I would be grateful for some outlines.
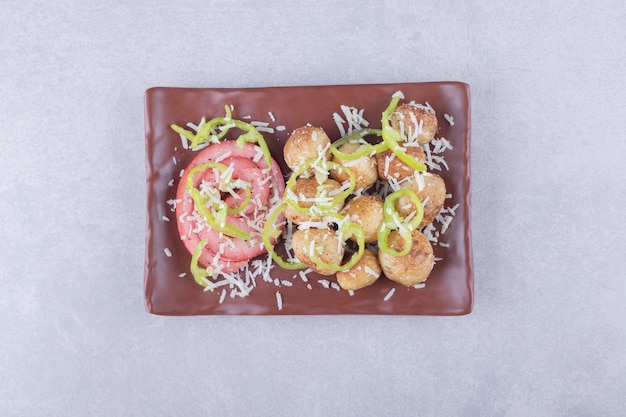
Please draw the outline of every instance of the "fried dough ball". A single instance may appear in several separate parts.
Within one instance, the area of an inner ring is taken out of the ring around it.
[[[345,290],[357,290],[373,284],[381,275],[382,271],[381,267],[375,254],[370,249],[365,249],[361,258],[353,267],[346,271],[340,271],[336,273],[337,283]]]
[[[331,159],[330,143],[330,139],[322,128],[310,126],[303,126],[294,130],[286,142],[284,148],[284,159],[289,168],[293,171],[308,160],[313,159],[317,159],[321,153],[323,161]]]
[[[444,181],[439,175],[430,173],[416,173],[414,176],[409,178],[400,185],[401,188],[408,188],[415,192],[422,203],[424,208],[424,216],[419,226],[420,228],[432,223],[443,207],[446,197],[446,186]],[[408,197],[404,196],[397,200],[396,205],[396,209],[402,216],[406,217],[416,209]]]
[[[407,165],[390,150],[389,149],[375,155],[379,177],[387,180],[391,178],[400,181],[414,173],[414,169]],[[426,156],[423,150],[416,146],[410,146],[405,148],[405,153],[422,162],[425,162]]]
[[[404,104],[397,107],[391,116],[391,126],[402,133],[410,141],[416,141],[420,144],[425,144],[430,142],[434,137],[438,128],[437,116],[424,106],[413,104]],[[422,122],[421,131],[419,129],[420,120]]]
[[[316,177],[304,178],[297,178],[292,190],[296,197],[300,198],[301,195],[308,199],[315,198],[319,184],[317,182]],[[301,213],[289,204],[287,204],[284,210],[284,214],[291,222],[298,224],[309,221],[322,221],[322,216],[306,213]],[[341,188],[341,184],[333,179],[328,178],[321,185],[325,190],[323,195],[328,196],[328,193],[334,190]],[[299,205],[304,208],[309,208],[313,206],[314,202],[303,201],[299,201]],[[335,213],[342,209],[344,202],[341,201],[332,209]],[[282,197],[284,202],[287,194]]]
[[[333,156],[332,161],[348,168],[354,173],[356,180],[355,189],[361,189],[369,186],[376,182],[378,178],[378,174],[376,166],[376,161],[373,156],[365,155],[355,160],[351,160],[343,161]],[[347,143],[340,146],[338,150],[343,153],[350,154],[355,153],[362,145],[358,143]],[[343,182],[349,180],[349,175],[343,170],[332,169],[331,174],[332,178],[340,182]]]
[[[388,254],[381,250],[378,254],[378,259],[386,277],[405,286],[412,286],[426,281],[434,265],[434,256],[433,249],[431,244],[424,234],[415,229],[412,233],[412,245],[408,254],[400,257]],[[399,232],[394,230],[389,234],[388,245],[398,252],[404,248],[404,239],[400,236]]]
[[[295,255],[299,261],[303,263],[308,267],[322,275],[332,275],[336,272],[325,269],[314,262],[308,254],[311,249],[311,244],[315,248],[322,246],[321,251],[319,255],[319,259],[328,264],[340,264],[343,259],[345,249],[344,242],[340,241],[335,231],[327,229],[308,228],[310,229],[299,229],[294,232],[292,236],[292,244]]]
[[[354,198],[346,203],[341,213],[342,214],[349,217],[352,221],[360,225],[363,229],[365,243],[373,242],[377,240],[377,235],[379,227],[383,220],[384,214],[383,210],[384,202],[381,197],[364,195]]]

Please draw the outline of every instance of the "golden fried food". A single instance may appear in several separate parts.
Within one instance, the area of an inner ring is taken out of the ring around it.
[[[379,177],[387,180],[392,179],[399,181],[413,174],[415,170],[407,165],[390,150],[387,150],[382,152],[377,153],[375,157],[377,164],[377,168]],[[426,158],[424,151],[416,146],[409,146],[404,149],[406,153],[421,162],[425,162]]]
[[[349,160],[343,161],[333,156],[332,161],[342,165],[348,168],[354,173],[356,180],[355,189],[361,189],[369,186],[376,182],[378,178],[378,174],[376,166],[376,160],[373,156],[365,155],[353,160]],[[338,149],[341,153],[350,154],[355,153],[362,145],[358,143],[347,143],[340,146]],[[332,178],[340,182],[343,182],[349,179],[349,175],[344,170],[336,169],[332,169],[331,174]]]
[[[382,116],[383,133],[390,126],[401,134],[382,135],[383,143],[371,144],[363,142],[364,136],[381,135],[381,129],[368,129],[341,139],[333,145],[322,128],[306,125],[293,131],[284,148],[285,163],[296,173],[288,183],[283,200],[288,203],[284,211],[286,218],[298,228],[291,236],[291,243],[295,254],[302,264],[323,275],[336,275],[338,285],[345,290],[355,290],[371,285],[382,275],[407,287],[424,282],[434,267],[434,256],[432,244],[420,229],[433,222],[442,209],[447,196],[446,184],[439,175],[423,171],[432,165],[427,144],[432,141],[439,129],[437,117],[432,107],[412,102],[396,106],[403,96],[393,95],[391,103]],[[354,242],[345,243],[346,238],[356,241],[363,256],[343,264],[346,247],[354,247]],[[417,197],[424,209],[423,217],[418,214]],[[355,181],[354,191],[347,183],[352,177]],[[310,161],[322,161],[319,165],[309,166]],[[435,148],[434,153],[439,153],[439,148]],[[362,248],[367,243],[370,249]],[[293,203],[299,203],[296,210]]]
[[[438,123],[436,115],[427,107],[411,103],[407,103],[397,107],[391,117],[391,126],[402,133],[410,143],[417,141],[420,145],[428,143],[434,138],[438,128]]]
[[[382,270],[377,258],[375,254],[370,249],[365,249],[361,259],[351,268],[349,270],[337,272],[336,276],[338,284],[345,290],[357,290],[373,284],[381,276]]]
[[[362,228],[364,232],[364,242],[368,243],[377,241],[378,230],[383,220],[384,215],[383,210],[384,202],[381,197],[364,195],[356,197],[345,204],[341,214],[349,217],[351,221],[359,224]]]
[[[328,160],[331,158],[330,143],[330,139],[323,129],[319,127],[307,126],[303,126],[294,130],[286,142],[284,148],[284,160],[291,170],[294,170],[310,159],[316,159],[320,157],[324,160]]]
[[[311,208],[315,203],[314,199],[323,200],[332,200],[333,196],[332,191],[341,188],[341,184],[333,179],[327,178],[320,186],[315,177],[305,178],[300,177],[296,180],[294,185],[291,190],[295,196],[300,207],[307,208]],[[310,211],[306,213],[300,213],[288,203],[283,213],[289,220],[296,224],[300,224],[310,221],[321,221],[323,217]],[[332,208],[332,211],[337,212],[342,209],[344,202],[340,201],[336,206]],[[288,196],[285,193],[283,200]],[[321,204],[318,201],[318,206]]]
[[[432,246],[424,234],[415,229],[412,233],[412,244],[410,250],[406,256],[396,256],[385,253],[381,250],[378,254],[378,259],[385,276],[391,280],[406,286],[412,286],[424,282],[428,277],[434,265],[434,255]],[[405,242],[398,232],[394,230],[389,234],[388,244],[390,248],[399,251],[403,249]]]
[[[341,264],[344,254],[345,246],[344,242],[339,240],[336,232],[332,230],[326,229],[308,228],[310,229],[299,229],[294,232],[292,236],[292,244],[294,253],[298,260],[316,272],[323,275],[332,275],[336,272],[324,268],[316,263],[309,255],[313,249],[317,255],[324,263],[337,265]]]
[[[424,208],[424,216],[419,226],[420,228],[430,223],[432,223],[443,207],[446,197],[446,186],[444,181],[439,175],[430,173],[417,173],[409,178],[400,185],[401,188],[408,188],[415,192],[422,203]],[[416,209],[408,197],[400,197],[396,203],[396,210],[402,215],[406,217]]]

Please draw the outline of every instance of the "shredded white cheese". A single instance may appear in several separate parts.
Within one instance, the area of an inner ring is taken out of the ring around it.
[[[282,295],[281,295],[280,291],[276,291],[276,295],[277,307],[279,311],[281,311],[283,307]]]
[[[386,295],[384,298],[384,301],[388,301],[393,295],[395,292],[395,288],[392,288]]]
[[[325,288],[330,288],[330,281],[329,281],[325,279],[321,279],[317,281],[320,284]]]

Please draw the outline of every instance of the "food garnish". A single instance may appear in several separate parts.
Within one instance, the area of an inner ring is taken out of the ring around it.
[[[445,163],[441,157],[433,162],[429,144],[435,133],[422,131],[425,121],[419,118],[427,114],[430,128],[437,123],[432,107],[410,103],[397,107],[404,94],[396,91],[381,116],[381,128],[352,128],[341,138],[332,142],[322,128],[308,125],[295,129],[285,145],[285,160],[293,172],[285,184],[263,136],[254,125],[232,117],[232,106],[225,106],[225,116],[201,121],[196,130],[189,130],[174,124],[170,127],[189,142],[192,150],[202,149],[182,175],[177,197],[181,201],[176,208],[181,239],[192,255],[190,270],[197,283],[211,290],[217,287],[215,277],[225,274],[235,274],[256,257],[267,252],[268,260],[287,270],[312,270],[324,275],[338,274],[334,287],[352,291],[374,284],[382,272],[393,280],[407,286],[423,283],[435,263],[429,234],[431,222],[439,215],[446,197],[444,181],[436,177],[437,201],[435,206],[424,189],[429,167]],[[361,158],[370,158],[376,181],[357,186],[361,177],[355,167]],[[361,204],[357,211],[342,210],[343,206],[361,197],[375,198],[382,203]],[[369,217],[368,234],[366,238],[359,210],[380,210],[380,204],[383,212]],[[394,272],[399,266],[416,271],[415,276],[404,279]],[[443,138],[435,140],[440,151],[451,145]],[[235,140],[226,138],[232,129],[243,132]],[[419,257],[418,264],[410,265],[409,253]],[[368,126],[360,111],[359,118]]]
[[[284,181],[279,166],[272,158],[264,138],[252,124],[232,118],[230,106],[226,106],[226,116],[212,119],[208,122],[203,119],[195,133],[175,125],[171,126],[173,130],[190,141],[192,150],[204,144],[208,145],[201,150],[184,172],[178,187],[176,209],[179,232],[184,245],[192,255],[190,270],[196,282],[211,290],[216,286],[211,279],[221,275],[235,273],[255,257],[267,251],[263,243],[262,231],[271,209],[279,203],[284,190]],[[232,141],[224,138],[232,128],[245,132]]]

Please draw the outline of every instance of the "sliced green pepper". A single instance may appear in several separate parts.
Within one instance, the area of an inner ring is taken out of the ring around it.
[[[246,142],[258,144],[263,152],[265,160],[268,166],[272,166],[272,158],[267,144],[262,134],[253,125],[243,121],[232,118],[230,107],[227,104],[225,107],[226,117],[217,117],[205,122],[203,118],[198,131],[194,133],[175,124],[170,125],[171,129],[180,134],[191,141],[191,147],[192,149],[204,143],[211,141],[214,136],[218,140],[223,138],[233,126],[247,133],[238,136],[237,145],[242,150]],[[216,130],[222,126],[219,132]]]
[[[416,208],[416,214],[408,223],[412,230],[413,229],[417,228],[421,222],[424,214],[424,208],[417,194],[412,189],[401,189],[388,195],[385,199],[383,207],[385,217],[389,212],[389,216],[396,216],[401,217],[396,208],[396,203],[402,196],[407,196]],[[402,218],[400,222],[406,222],[406,218]]]
[[[410,229],[406,227],[401,227],[397,229],[390,228],[387,223],[383,222],[380,227],[378,231],[378,245],[380,250],[390,255],[399,257],[404,256],[408,254],[412,245],[412,233]],[[404,246],[401,251],[397,251],[390,247],[388,243],[388,239],[390,234],[393,230],[397,230],[404,241]]]
[[[403,140],[402,135],[396,130],[391,127],[389,123],[389,118],[393,112],[394,112],[401,97],[400,95],[395,95],[392,99],[389,105],[382,115],[382,136],[384,143],[386,143],[389,149],[401,160],[406,164],[415,170],[423,172],[427,169],[426,165],[417,159],[405,152],[403,148],[399,145]]]
[[[333,212],[327,214],[326,219],[332,218],[334,222],[338,224],[338,234],[340,239],[344,241],[350,237],[355,235],[358,248],[357,252],[353,253],[348,262],[344,264],[333,264],[324,262],[317,254],[317,248],[314,248],[313,252],[308,254],[312,261],[317,265],[330,271],[344,271],[353,267],[361,258],[365,250],[364,233],[363,228],[358,224],[350,221],[348,217]]]
[[[291,262],[285,261],[276,253],[272,239],[277,240],[281,233],[274,225],[278,217],[286,206],[286,203],[282,203],[275,208],[270,214],[267,219],[262,232],[262,239],[266,249],[274,261],[283,268],[290,270],[307,268],[305,264],[298,262]]]
[[[204,287],[208,287],[209,283],[206,279],[211,275],[207,270],[199,265],[198,261],[203,249],[207,243],[206,238],[198,243],[193,253],[190,265],[190,270],[196,282]]]
[[[286,185],[285,190],[285,198],[288,204],[300,213],[307,214],[311,214],[311,212],[319,211],[321,215],[327,212],[347,199],[354,189],[356,184],[356,178],[353,172],[349,168],[337,163],[329,161],[324,162],[326,169],[336,169],[344,171],[348,173],[350,182],[350,186],[345,190],[327,202],[317,203],[308,208],[300,206],[297,200],[293,196],[293,192],[289,192],[295,185],[296,179],[314,164],[315,160],[311,159],[299,167],[293,172]],[[325,187],[318,187],[317,192],[319,192],[325,189]]]
[[[392,193],[386,197],[383,207],[383,220],[378,231],[378,241],[379,249],[388,254],[395,256],[404,256],[409,253],[412,243],[412,231],[418,227],[423,217],[424,211],[423,206],[417,195],[413,190],[407,189],[402,189]],[[396,201],[406,195],[416,207],[416,215],[409,221],[402,217],[396,208]],[[401,251],[397,251],[391,248],[388,244],[388,239],[390,234],[393,230],[397,230],[404,241],[404,246]]]
[[[382,136],[382,129],[366,129],[355,132],[336,141],[332,144],[330,149],[332,154],[337,158],[341,160],[347,160],[345,161],[355,160],[363,156],[376,154],[384,151],[389,148],[388,146],[384,141],[377,144],[363,144],[358,148],[356,152],[350,154],[339,151],[338,148],[345,144],[358,140],[370,135],[375,135]]]
[[[217,169],[223,172],[228,168],[225,165],[214,162],[208,162],[197,166],[188,173],[186,186],[194,202],[196,208],[209,226],[221,232],[226,235],[245,240],[250,240],[250,234],[247,232],[233,225],[226,223],[226,216],[228,213],[228,209],[225,203],[216,205],[213,201],[212,206],[216,211],[216,216],[206,207],[207,199],[203,198],[199,190],[195,187],[193,178],[196,173],[204,171],[210,168]]]

